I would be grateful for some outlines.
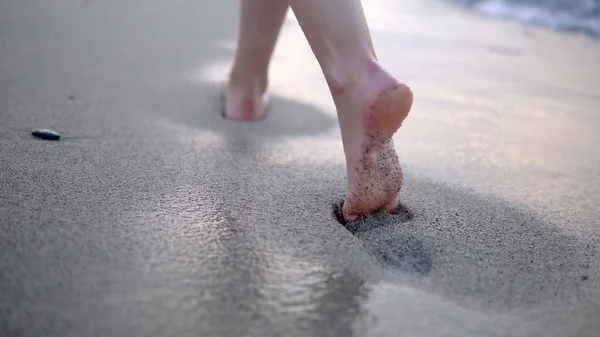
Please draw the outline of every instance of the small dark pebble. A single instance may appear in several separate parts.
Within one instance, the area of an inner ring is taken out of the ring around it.
[[[586,281],[588,279],[588,275],[583,275],[581,278],[582,281]]]
[[[75,98],[75,96],[73,95],[68,95],[68,99],[70,100],[74,100]]]
[[[37,138],[48,140],[52,140],[56,141],[60,139],[60,137],[61,137],[59,133],[48,129],[37,129],[33,131],[32,130],[32,135]]]

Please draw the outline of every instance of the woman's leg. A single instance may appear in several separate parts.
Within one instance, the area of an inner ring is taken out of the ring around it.
[[[250,121],[261,119],[264,115],[265,104],[264,97],[267,87],[267,76],[269,63],[283,22],[289,6],[287,0],[240,0],[240,18],[237,48],[235,58],[224,93],[225,97],[225,116],[230,119]]]
[[[355,221],[359,215],[379,210],[395,211],[398,204],[398,193],[401,187],[403,178],[397,155],[391,138],[407,116],[412,105],[412,93],[408,87],[400,83],[378,64],[368,28],[360,0],[289,0],[289,4],[294,12],[321,67],[336,106],[346,159],[348,182],[347,192],[343,207],[344,218],[348,221]]]

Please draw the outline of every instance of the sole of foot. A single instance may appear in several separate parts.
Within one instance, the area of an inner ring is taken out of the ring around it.
[[[356,221],[361,216],[377,211],[395,212],[398,206],[398,194],[403,184],[403,175],[393,143],[392,137],[401,126],[411,109],[413,100],[413,94],[409,87],[394,80],[395,82],[377,94],[375,99],[368,100],[362,112],[362,127],[363,133],[355,149],[359,154],[352,156],[358,160],[347,160],[348,170],[348,188],[342,211],[344,219],[348,222]]]

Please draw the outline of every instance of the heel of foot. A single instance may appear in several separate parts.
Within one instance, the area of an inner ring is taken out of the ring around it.
[[[370,107],[367,116],[368,133],[377,138],[381,141],[385,141],[393,136],[394,133],[398,130],[409,113],[413,102],[413,94],[409,87],[403,84],[396,84],[396,85],[383,91]]]

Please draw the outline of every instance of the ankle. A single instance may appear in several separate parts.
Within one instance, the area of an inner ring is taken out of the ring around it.
[[[266,73],[256,73],[242,72],[234,67],[229,75],[228,84],[229,89],[236,92],[241,95],[249,98],[254,97],[258,97],[264,95],[266,91],[268,83],[268,79]]]
[[[340,62],[330,66],[324,72],[329,88],[334,97],[344,94],[348,94],[354,97],[359,97],[370,91],[373,82],[379,82],[382,80],[389,80],[394,78],[382,68],[374,58],[365,58],[360,60]]]

